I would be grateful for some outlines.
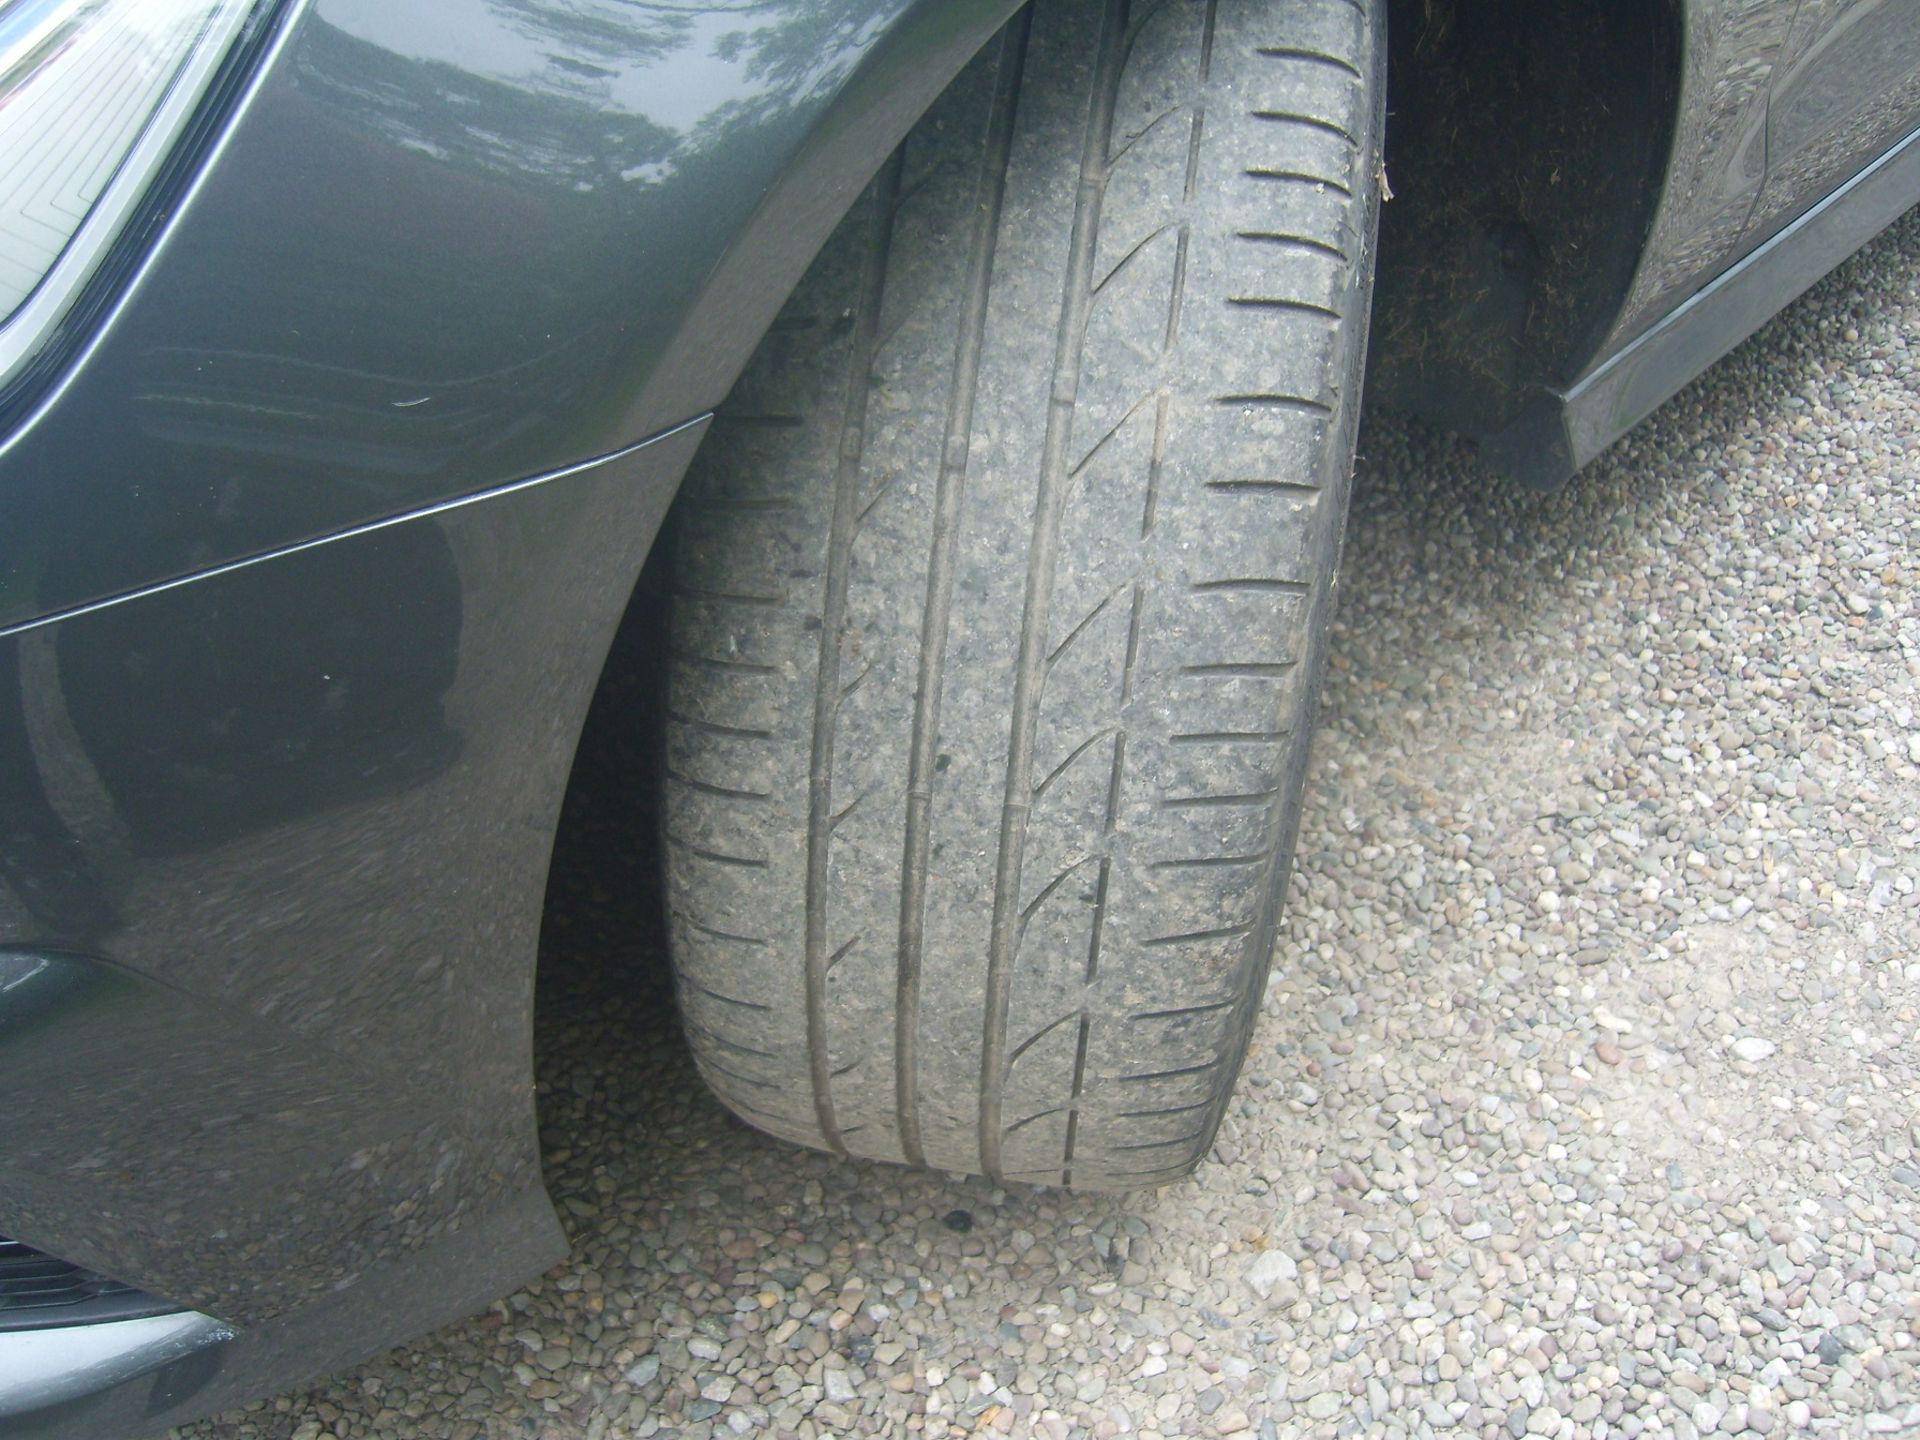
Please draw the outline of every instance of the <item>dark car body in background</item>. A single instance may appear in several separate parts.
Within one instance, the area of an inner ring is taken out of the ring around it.
[[[1015,7],[1013,0],[734,0],[617,7],[548,0],[314,0],[265,10],[154,201],[70,321],[0,396],[0,1087],[10,1118],[1,1152],[0,1434],[94,1437],[149,1431],[312,1375],[470,1311],[552,1262],[564,1245],[540,1179],[530,1060],[533,960],[549,851],[575,743],[614,630],[703,427],[816,249],[905,129]],[[1920,196],[1920,5],[1911,0],[1692,0],[1684,6],[1570,7],[1592,35],[1566,37],[1499,5],[1437,34],[1433,6],[1395,9],[1391,129],[1375,383],[1480,438],[1490,460],[1541,481],[1563,478]],[[1558,113],[1485,140],[1506,175],[1436,222],[1427,120],[1492,87]],[[1499,383],[1463,393],[1416,341],[1448,288],[1414,257],[1444,252],[1496,275],[1495,307],[1456,327],[1453,347],[1509,346]],[[1565,64],[1637,54],[1644,68],[1589,87],[1616,97],[1607,122],[1584,130],[1550,67],[1559,44],[1591,46]],[[1616,161],[1603,212],[1538,187],[1581,183],[1526,146],[1565,133],[1570,157]],[[1475,68],[1490,24],[1538,32],[1500,74]],[[1541,329],[1568,272],[1579,293]]]

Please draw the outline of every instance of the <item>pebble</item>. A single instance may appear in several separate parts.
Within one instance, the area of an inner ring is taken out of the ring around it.
[[[855,1401],[859,1398],[859,1391],[852,1378],[846,1370],[835,1368],[825,1370],[823,1385],[824,1392],[829,1400],[840,1403],[847,1403]]]
[[[1299,1271],[1293,1259],[1281,1251],[1269,1249],[1260,1253],[1247,1268],[1245,1275],[1246,1284],[1264,1299],[1270,1296],[1278,1284],[1295,1279]]]

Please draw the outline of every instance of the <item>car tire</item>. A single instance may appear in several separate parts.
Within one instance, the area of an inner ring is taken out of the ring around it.
[[[1075,1188],[1139,1189],[1186,1175],[1210,1149],[1258,1015],[1290,864],[1350,479],[1371,283],[1385,83],[1382,0],[1042,0],[1012,23],[921,122],[827,246],[712,426],[676,517],[664,815],[671,945],[686,1028],[702,1074],[735,1113],[775,1135],[835,1152]]]

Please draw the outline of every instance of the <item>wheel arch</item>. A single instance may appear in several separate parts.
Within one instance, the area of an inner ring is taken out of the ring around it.
[[[1395,199],[1383,209],[1369,398],[1421,415],[1471,437],[1487,435],[1509,425],[1542,390],[1567,384],[1595,358],[1628,303],[1670,172],[1682,118],[1687,26],[1682,0],[1645,0],[1541,6],[1515,0],[1468,6],[1454,0],[1392,0],[1386,173]]]
[[[746,220],[723,238],[719,255],[641,389],[630,429],[637,434],[710,410],[725,397],[814,257],[895,147],[965,66],[1020,7],[1021,0],[901,0],[885,27],[767,185]],[[841,8],[852,10],[852,0],[834,0]]]

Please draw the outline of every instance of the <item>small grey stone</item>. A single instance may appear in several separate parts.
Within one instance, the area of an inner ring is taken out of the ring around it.
[[[855,1401],[858,1397],[858,1390],[849,1372],[840,1368],[827,1368],[823,1378],[823,1390],[828,1400],[843,1404]]]
[[[1873,1342],[1872,1337],[1863,1326],[1853,1323],[1844,1323],[1835,1326],[1830,1333],[1847,1352],[1858,1353],[1867,1349]]]
[[[1307,1399],[1302,1408],[1309,1417],[1318,1420],[1331,1419],[1340,1412],[1342,1405],[1340,1396],[1332,1391],[1323,1391]]]
[[[1269,1297],[1278,1284],[1297,1279],[1298,1269],[1295,1261],[1282,1250],[1270,1248],[1259,1253],[1246,1270],[1244,1280],[1263,1300]]]

